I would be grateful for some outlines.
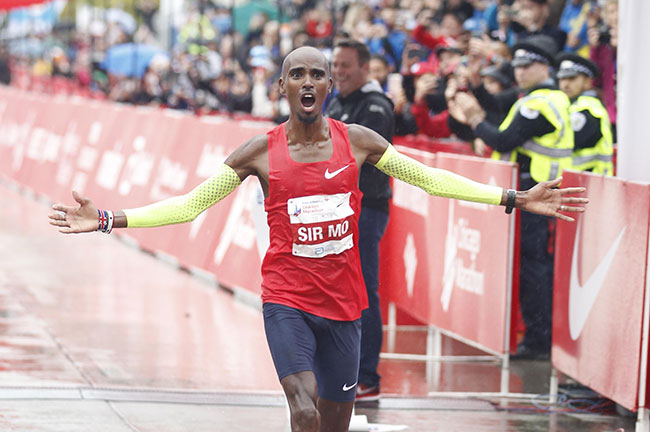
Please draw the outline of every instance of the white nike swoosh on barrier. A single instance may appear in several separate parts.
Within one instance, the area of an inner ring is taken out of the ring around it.
[[[353,388],[357,385],[357,382],[349,386],[346,384],[343,385],[342,390],[347,392],[348,391]]]
[[[340,173],[344,170],[349,167],[349,165],[345,165],[345,166],[333,172],[329,172],[329,169],[326,169],[326,171],[324,175],[327,180],[328,178],[328,180],[334,177]]]
[[[616,239],[591,275],[583,285],[580,285],[578,278],[578,254],[580,239],[580,222],[579,220],[574,241],[573,254],[571,266],[569,297],[569,329],[572,340],[577,340],[585,326],[586,321],[605,280],[627,227],[623,228]]]

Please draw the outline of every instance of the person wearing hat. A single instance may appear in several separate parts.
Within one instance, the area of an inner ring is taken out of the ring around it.
[[[573,168],[577,170],[588,171],[604,175],[613,175],[613,165],[612,161],[613,149],[613,137],[611,124],[608,112],[594,90],[592,80],[598,77],[599,69],[594,63],[578,55],[569,53],[561,53],[557,59],[557,76],[561,90],[567,94],[571,101],[570,111],[571,125],[573,129],[575,138],[575,145],[573,155]]]
[[[513,85],[513,75],[512,68],[509,62],[504,61],[499,65],[490,65],[484,68],[479,72],[482,79],[482,83],[488,93],[493,94],[497,94],[509,88]]]
[[[574,141],[569,114],[570,99],[553,83],[550,69],[554,62],[557,48],[552,38],[544,35],[534,35],[515,45],[513,63],[517,83],[524,94],[512,107],[503,122],[498,126],[485,121],[485,112],[474,97],[466,93],[457,93],[449,102],[450,114],[458,120],[469,124],[477,136],[493,149],[492,158],[519,162],[520,187],[527,187],[559,177],[564,169],[571,167]],[[528,359],[548,359],[550,354],[553,274],[552,230],[550,218],[531,216],[521,214],[520,298],[521,310],[526,328],[524,338],[518,346],[515,358]]]

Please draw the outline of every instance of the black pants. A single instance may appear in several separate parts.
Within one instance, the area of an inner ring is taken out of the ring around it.
[[[551,328],[553,281],[554,260],[553,247],[553,240],[554,230],[551,225],[556,222],[552,218],[521,211],[521,254],[520,277],[520,296],[521,310],[526,329],[523,344],[534,350],[549,351],[551,343]]]
[[[378,290],[379,274],[379,244],[386,228],[389,216],[387,212],[368,207],[362,207],[359,222],[359,249],[363,275],[368,295],[369,307],[363,311],[361,319],[362,327],[359,378],[359,383],[369,387],[378,386],[380,382],[380,376],[377,371],[383,336],[383,331]]]

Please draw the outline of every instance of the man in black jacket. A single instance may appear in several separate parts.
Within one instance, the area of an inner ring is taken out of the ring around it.
[[[389,178],[371,165],[364,164],[361,171],[359,185],[363,193],[362,206],[359,222],[359,248],[364,279],[368,294],[369,308],[363,311],[362,316],[361,358],[357,394],[357,401],[373,401],[379,399],[380,379],[377,369],[383,336],[378,291],[379,243],[384,233],[388,219],[389,200],[391,196]],[[367,47],[361,42],[349,39],[345,39],[336,43],[333,53],[332,64],[332,77],[338,94],[327,107],[326,116],[346,122],[359,124],[374,130],[387,140],[392,141],[395,123],[392,103],[385,95],[379,84],[373,80],[368,80],[370,54]]]

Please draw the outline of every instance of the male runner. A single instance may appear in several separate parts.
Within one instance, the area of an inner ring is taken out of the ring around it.
[[[151,227],[190,221],[230,193],[249,175],[257,176],[263,189],[270,230],[270,244],[262,265],[262,300],[267,339],[278,375],[289,404],[292,432],[347,432],[354,402],[359,363],[360,316],[367,303],[357,245],[361,193],[358,188],[358,173],[363,163],[369,162],[387,174],[419,186],[435,195],[519,208],[569,221],[574,219],[558,212],[583,212],[584,208],[566,204],[587,203],[587,198],[570,197],[566,194],[585,192],[583,188],[554,189],[560,180],[541,183],[528,191],[520,192],[477,183],[447,171],[427,167],[399,153],[377,133],[360,125],[348,125],[322,116],[322,104],[332,86],[327,59],[316,48],[302,47],[291,52],[284,61],[279,86],[290,102],[290,119],[264,135],[254,137],[232,153],[213,176],[188,193],[140,208],[111,212],[100,211],[88,200],[73,192],[78,207],[55,204],[49,222],[65,234],[130,227]]]

